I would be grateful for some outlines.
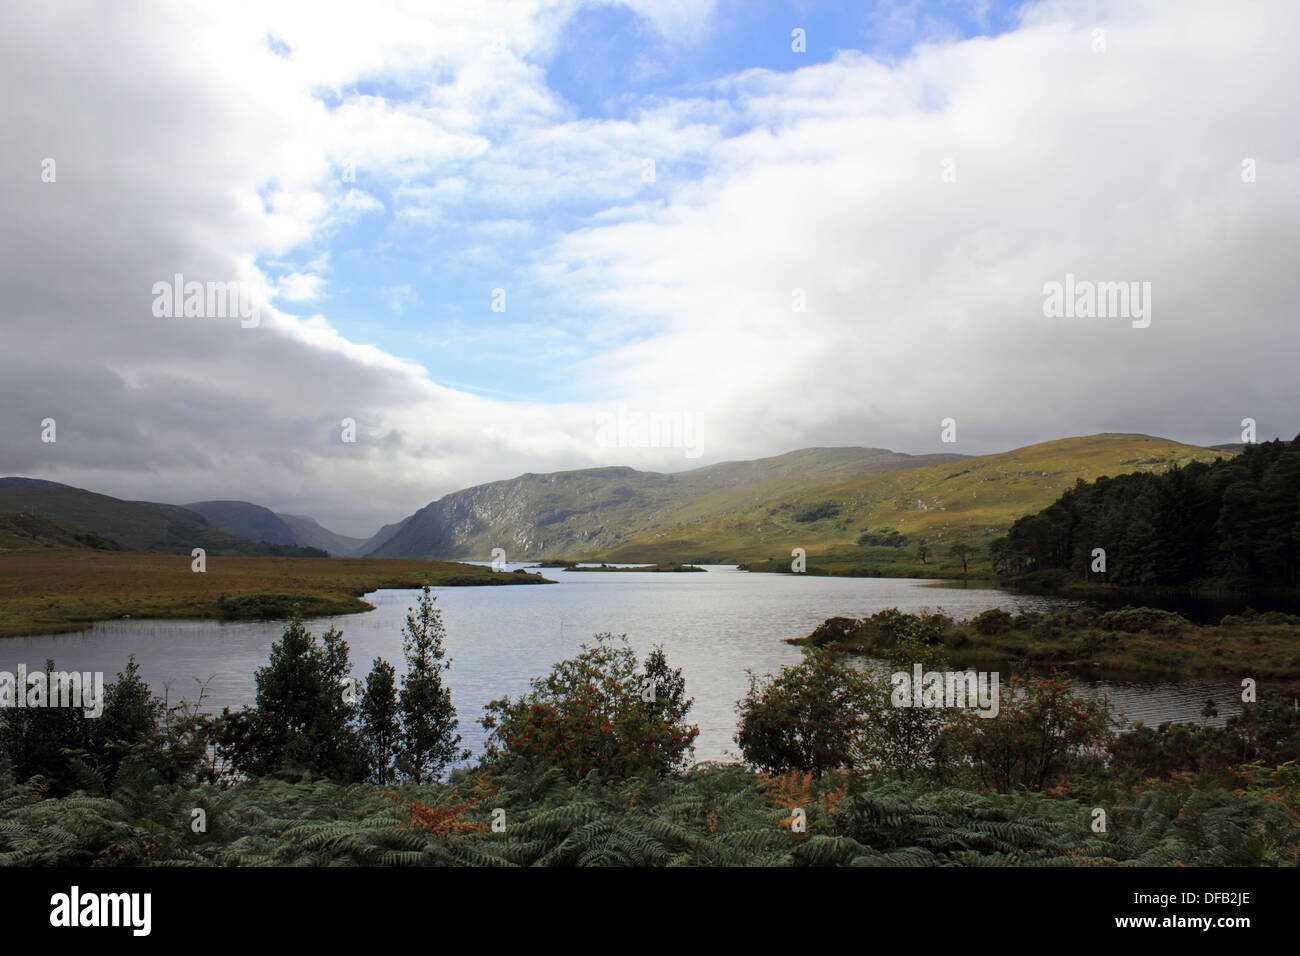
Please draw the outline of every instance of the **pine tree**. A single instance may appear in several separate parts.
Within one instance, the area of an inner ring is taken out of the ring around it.
[[[450,660],[444,660],[443,640],[446,632],[428,585],[424,585],[417,609],[408,609],[403,644],[408,672],[403,676],[400,703],[402,718],[402,744],[399,765],[418,782],[434,781],[450,763],[468,758],[470,752],[460,750],[461,737],[457,732],[458,721],[449,690],[442,684],[442,673],[450,667]]]
[[[366,749],[371,780],[384,785],[395,778],[394,761],[401,746],[401,727],[394,667],[381,658],[374,658],[360,705],[360,721]]]

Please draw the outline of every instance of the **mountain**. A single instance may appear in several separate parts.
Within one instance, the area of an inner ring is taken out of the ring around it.
[[[275,513],[264,507],[241,501],[207,501],[186,504],[181,507],[203,516],[210,523],[221,530],[253,542],[264,541],[274,544],[289,545],[299,544],[293,529]]]
[[[366,539],[356,538],[336,533],[324,527],[310,517],[281,514],[276,514],[280,521],[289,527],[293,534],[295,543],[301,546],[318,548],[327,552],[332,556],[352,556],[376,538]]]
[[[451,493],[411,515],[384,541],[378,535],[361,553],[374,557],[490,559],[493,548],[504,548],[508,560],[586,556],[617,549],[632,537],[664,533],[664,529],[740,512],[764,501],[787,497],[865,477],[961,460],[961,455],[911,456],[877,448],[807,448],[771,458],[723,463],[671,474],[638,471],[628,467],[609,467],[545,474],[528,474]]]
[[[274,544],[315,548],[325,551],[332,556],[349,556],[368,543],[366,539],[348,537],[328,530],[310,517],[294,516],[275,513],[265,507],[242,501],[208,501],[187,504],[182,506],[201,515],[218,528],[252,542],[264,541]]]
[[[0,513],[14,513],[19,517],[46,519],[71,534],[89,534],[130,550],[188,553],[195,547],[204,548],[208,555],[246,555],[286,553],[286,549],[262,546],[219,529],[200,514],[176,505],[123,500],[57,483],[36,479],[10,477],[0,479]],[[45,546],[57,546],[58,535],[45,530],[26,540],[36,543],[44,534]]]
[[[351,556],[366,556],[374,553],[389,541],[410,521],[412,516],[409,516],[398,521],[385,525],[374,535],[359,546],[352,552]]]
[[[955,464],[934,465],[868,476],[762,502],[724,514],[705,515],[670,528],[638,532],[600,556],[609,560],[640,562],[654,560],[749,562],[773,557],[789,565],[792,548],[802,547],[809,555],[858,551],[867,547],[908,546],[909,556],[922,538],[934,550],[957,541],[986,539],[1005,533],[1016,518],[1045,509],[1078,480],[1139,471],[1162,471],[1194,461],[1209,461],[1232,454],[1143,435],[1103,434],[1045,442],[1006,452],[967,458]]]

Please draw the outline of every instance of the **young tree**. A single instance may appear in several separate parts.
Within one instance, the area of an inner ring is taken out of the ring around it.
[[[371,780],[385,785],[396,777],[394,762],[400,751],[401,739],[401,727],[394,667],[381,658],[374,658],[360,705],[360,718]]]
[[[14,707],[16,695],[28,695],[32,685],[8,685],[0,698],[0,759],[10,760],[19,781],[39,774],[49,779],[52,792],[60,795],[75,789],[71,764],[74,751],[86,752],[91,745],[89,723],[82,709],[69,707]],[[54,660],[47,660],[44,677],[47,690],[54,678]],[[27,677],[31,682],[37,676],[34,672]]]
[[[514,701],[507,697],[490,703],[481,723],[489,732],[488,759],[527,766],[556,767],[575,780],[594,772],[605,778],[624,778],[645,773],[663,775],[685,768],[698,729],[684,720],[691,705],[680,670],[670,668],[661,649],[654,650],[640,669],[634,652],[623,639],[623,646],[615,646],[613,634],[596,634],[596,645],[584,645],[581,655],[558,663],[547,677],[532,679],[529,693]]]
[[[270,774],[285,768],[307,769],[340,780],[354,782],[364,778],[366,772],[362,746],[354,725],[356,705],[345,699],[343,681],[350,671],[348,648],[340,633],[332,627],[319,641],[306,627],[301,618],[295,615],[271,650],[268,665],[256,671],[256,706],[237,715],[226,713],[225,745],[238,769],[257,775]]]
[[[442,684],[442,673],[450,668],[451,660],[444,660],[445,629],[429,588],[426,584],[418,601],[418,609],[408,609],[403,644],[407,667],[400,694],[402,725],[400,767],[418,782],[435,780],[450,763],[469,758],[469,751],[460,749],[461,737],[457,732],[458,722],[449,689]]]
[[[893,673],[902,672],[912,674],[914,665],[921,664],[923,671],[944,671],[947,666],[941,650],[935,645],[943,628],[943,619],[936,615],[907,615],[893,646],[888,652],[889,668],[876,671],[867,681],[870,690],[863,733],[854,753],[854,763],[900,773],[908,773],[941,767],[947,762],[940,743],[944,729],[951,721],[952,713],[940,708],[896,706],[893,697]]]
[[[784,667],[777,675],[760,678],[751,673],[749,693],[736,705],[741,719],[736,739],[746,761],[758,769],[772,774],[790,771],[810,772],[818,777],[829,770],[853,766],[853,754],[862,736],[871,690],[868,678],[831,649],[808,648],[801,663]]]

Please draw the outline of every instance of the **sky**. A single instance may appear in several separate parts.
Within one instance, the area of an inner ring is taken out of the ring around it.
[[[157,501],[248,500],[362,537],[455,489],[525,473],[622,464],[664,472],[830,444],[979,455],[1072,435],[1133,431],[1200,444],[1240,441],[1247,417],[1263,439],[1296,435],[1300,97],[1293,75],[1300,6],[1291,2],[735,2],[707,0],[163,4],[17,0],[0,5],[0,288],[0,474],[43,477],[121,497]],[[1053,282],[1071,291],[1103,282],[1110,295],[1062,316],[1046,306]],[[201,290],[193,313],[161,298],[177,276]],[[236,282],[243,313],[206,295]]]

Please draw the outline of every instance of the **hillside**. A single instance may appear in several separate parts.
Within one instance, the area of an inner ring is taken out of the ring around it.
[[[600,556],[615,561],[755,562],[770,558],[788,567],[792,548],[801,547],[810,555],[833,556],[838,564],[851,564],[857,555],[899,559],[916,564],[915,546],[924,539],[931,552],[930,569],[944,560],[940,552],[956,541],[982,542],[1005,532],[1016,518],[1046,508],[1078,480],[1137,471],[1163,471],[1176,464],[1230,457],[1230,452],[1216,451],[1143,435],[1104,434],[1046,442],[1006,452],[964,459],[957,464],[942,464],[869,476],[798,494],[779,497],[728,514],[703,517],[676,527],[640,532]]]
[[[310,517],[281,514],[276,514],[278,518],[292,530],[296,544],[305,547],[312,547],[324,550],[332,556],[351,556],[368,543],[367,539],[350,537],[329,530]]]
[[[217,528],[201,515],[176,505],[123,500],[52,482],[21,478],[2,478],[0,482],[0,513],[11,512],[47,520],[73,532],[94,535],[131,550],[188,553],[195,547],[204,548],[209,555],[253,555],[270,553],[274,550],[256,544]],[[45,547],[62,547],[54,538],[47,538]]]
[[[367,543],[366,539],[348,537],[331,531],[309,517],[278,514],[265,507],[242,501],[206,501],[187,504],[182,507],[201,515],[217,528],[251,542],[268,542],[272,544],[316,548],[327,552],[332,556],[348,556]]]
[[[722,463],[673,474],[643,472],[621,466],[546,474],[530,474],[454,492],[414,513],[385,541],[362,552],[369,556],[415,558],[431,557],[489,559],[493,548],[503,548],[509,560],[583,556],[616,549],[631,538],[684,524],[730,515],[767,501],[870,476],[961,460],[957,455],[910,456],[881,449],[855,448],[812,448],[752,461]]]
[[[274,544],[291,545],[298,544],[294,530],[276,514],[265,507],[241,501],[206,501],[185,504],[181,506],[202,516],[215,527],[241,538],[255,542],[264,541]]]
[[[95,533],[82,531],[48,518],[21,512],[0,513],[0,553],[44,550],[54,548],[65,548],[118,551],[127,550],[118,543]]]

